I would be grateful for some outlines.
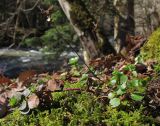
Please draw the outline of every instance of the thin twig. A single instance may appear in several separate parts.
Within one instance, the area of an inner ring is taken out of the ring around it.
[[[72,51],[76,52],[75,53],[84,64],[92,75],[96,78],[103,83],[106,83],[103,81],[98,77],[97,78],[97,74],[96,76],[95,74],[89,67],[85,62],[84,60],[72,46],[73,45],[69,44],[71,43],[66,40],[65,42],[67,43],[72,50]],[[60,34],[63,39],[65,40],[65,38],[63,38],[63,36],[56,27],[55,30],[56,30],[58,34]]]

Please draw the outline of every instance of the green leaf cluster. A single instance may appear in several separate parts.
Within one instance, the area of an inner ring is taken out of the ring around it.
[[[127,64],[123,69],[123,71],[127,71],[127,74],[129,71],[130,75],[129,73],[128,75],[123,72],[117,71],[119,70],[114,70],[112,74],[112,77],[110,81],[110,86],[114,88],[112,90],[108,95],[109,100],[110,98],[110,102],[109,102],[112,107],[117,107],[121,105],[121,102],[124,102],[121,99],[122,96],[126,96],[130,98],[126,100],[140,101],[139,102],[143,100],[144,97],[145,87],[146,82],[142,80],[144,79],[139,79],[137,76],[137,71],[136,73],[135,66],[132,64]]]

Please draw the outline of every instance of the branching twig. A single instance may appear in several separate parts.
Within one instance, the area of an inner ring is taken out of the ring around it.
[[[21,8],[21,9],[24,13],[27,12],[34,10],[37,6],[39,4],[40,0],[37,0],[33,7],[29,8],[30,9],[25,9]]]

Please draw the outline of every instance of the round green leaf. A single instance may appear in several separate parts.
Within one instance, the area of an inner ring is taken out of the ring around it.
[[[73,57],[75,58],[71,58],[69,61],[69,64],[72,65],[74,65],[78,63],[79,58],[77,57]]]
[[[120,82],[121,84],[125,84],[128,80],[128,77],[126,75],[122,75],[120,78]]]
[[[123,90],[125,90],[127,86],[126,83],[122,83],[124,84],[120,85],[120,88]]]
[[[132,86],[137,87],[139,86],[139,80],[132,80],[131,82]]]
[[[115,77],[119,77],[123,75],[123,73],[116,70],[115,69],[112,73],[112,75],[117,76]]]
[[[136,77],[138,76],[137,71],[132,71],[133,76]]]
[[[82,74],[82,76],[80,80],[81,81],[87,80],[88,78],[88,74]]]
[[[131,99],[132,99],[136,101],[142,101],[142,100],[144,97],[140,95],[136,94],[131,94]]]
[[[111,99],[113,99],[115,97],[115,93],[111,92],[108,94],[108,98]]]
[[[114,98],[109,101],[111,102],[109,102],[112,107],[118,107],[120,104],[120,99],[118,98]]]
[[[110,83],[111,85],[115,85],[117,81],[116,77],[112,77]]]
[[[116,93],[118,94],[116,95],[122,95],[127,92],[120,89],[118,89]]]

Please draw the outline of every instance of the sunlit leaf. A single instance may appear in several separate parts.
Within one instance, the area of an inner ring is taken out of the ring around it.
[[[115,85],[117,81],[116,77],[112,77],[110,83],[111,85]]]
[[[77,77],[80,76],[80,72],[76,70],[75,70],[72,75]]]
[[[132,80],[131,83],[132,86],[137,87],[139,86],[139,80],[135,79],[137,80]]]
[[[119,77],[123,75],[123,73],[116,70],[115,71],[114,70],[112,74],[116,77]]]
[[[18,102],[16,98],[14,97],[12,97],[9,101],[9,105],[12,107],[16,106]]]
[[[124,84],[120,85],[120,89],[125,90],[127,87],[126,83],[122,83]]]
[[[120,104],[120,99],[118,98],[114,98],[109,101],[111,102],[109,102],[112,107],[118,107]]]
[[[125,100],[120,103],[125,106],[127,105],[129,101],[127,100]]]
[[[75,58],[71,58],[69,61],[69,64],[72,65],[74,65],[78,63],[79,58],[77,57],[73,57]]]
[[[120,78],[120,83],[122,84],[126,84],[127,80],[128,82],[128,77],[126,75],[122,75]]]
[[[35,86],[37,85],[32,85],[31,87],[30,85],[30,90],[32,93],[36,92],[37,87]],[[28,91],[28,93],[29,93],[29,92]]]
[[[126,91],[119,89],[118,89],[116,93],[118,94],[116,95],[124,95],[122,94],[126,93]]]
[[[137,71],[132,71],[133,76],[136,77],[138,76]]]
[[[14,92],[13,96],[11,97],[9,101],[9,105],[12,107],[14,107],[21,101],[22,97],[22,93],[20,92]]]
[[[137,94],[131,94],[131,98],[136,101],[143,101],[141,100],[145,97]]]
[[[108,94],[108,98],[111,99],[113,99],[115,97],[115,93],[111,92]]]
[[[135,65],[131,64],[126,65],[123,69],[123,70],[130,71],[134,71],[135,69]]]
[[[142,63],[144,63],[144,61],[141,55],[138,55],[135,59],[135,64]]]
[[[84,81],[88,79],[88,74],[82,74],[82,76],[80,80],[80,81]]]

